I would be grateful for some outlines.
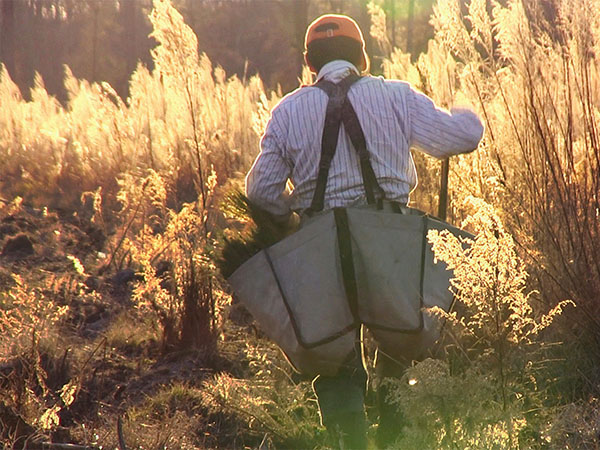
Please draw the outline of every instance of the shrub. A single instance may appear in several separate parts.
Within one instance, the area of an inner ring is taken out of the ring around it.
[[[142,281],[137,284],[133,293],[133,298],[139,308],[155,313],[162,327],[164,347],[178,346],[214,347],[218,333],[217,299],[219,295],[214,282],[215,269],[209,259],[212,243],[206,224],[207,216],[200,204],[185,204],[178,213],[165,206],[166,192],[161,178],[152,172],[141,184],[146,188],[134,193],[133,197],[121,190],[121,198],[132,200],[135,207],[128,224],[138,223],[139,227],[127,226],[127,234],[131,234],[134,229],[139,230],[131,238],[123,237],[123,250],[139,268],[142,274]],[[127,202],[127,210],[132,209],[132,203]],[[156,274],[160,264],[162,274]]]
[[[428,234],[436,259],[445,262],[454,275],[451,283],[457,302],[456,312],[448,313],[438,308],[432,308],[432,313],[446,320],[453,344],[446,348],[446,361],[427,359],[408,370],[401,381],[394,383],[397,389],[393,398],[408,415],[409,425],[401,443],[411,448],[519,448],[543,445],[543,437],[538,431],[554,410],[544,406],[545,396],[539,388],[545,380],[544,364],[540,364],[546,344],[538,337],[571,301],[563,301],[543,315],[535,312],[531,304],[538,292],[526,290],[527,274],[524,263],[517,255],[514,242],[491,205],[479,200],[471,199],[472,206],[477,212],[463,224],[472,228],[477,237],[463,241],[446,231],[431,230]]]
[[[217,374],[203,384],[202,390],[205,403],[211,411],[232,414],[245,425],[246,432],[257,440],[270,438],[274,441],[282,444],[286,448],[312,448],[318,440],[318,418],[316,405],[312,402],[313,394],[309,381],[295,382],[292,378],[292,370],[273,344],[266,344],[257,339],[245,344],[243,359],[248,365],[249,372],[242,378],[223,373]]]
[[[58,353],[63,349],[57,344],[59,331],[58,326],[68,312],[69,306],[60,306],[51,295],[61,288],[61,283],[49,278],[44,285],[32,288],[21,276],[13,275],[14,284],[11,288],[0,293],[0,362],[3,372],[0,399],[0,410],[2,414],[3,428],[0,432],[0,443],[15,445],[19,437],[18,431],[20,421],[27,426],[47,432],[54,430],[60,425],[60,412],[73,403],[79,389],[79,384],[75,377],[69,379],[70,366],[66,360],[67,350],[62,356]],[[10,435],[14,432],[14,440]]]

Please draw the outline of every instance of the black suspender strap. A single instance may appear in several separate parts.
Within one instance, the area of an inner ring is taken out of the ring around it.
[[[305,213],[310,214],[323,210],[324,204],[324,199],[330,166],[336,151],[341,122],[344,123],[345,130],[359,156],[362,177],[368,203],[373,205],[376,201],[376,193],[379,200],[383,200],[384,192],[378,183],[370,162],[370,158],[363,131],[355,111],[347,96],[349,89],[360,78],[357,74],[352,73],[337,84],[322,79],[313,86],[320,88],[329,96],[322,138],[320,160],[316,186],[311,205]]]
[[[370,161],[370,155],[368,151],[365,136],[354,108],[347,97],[342,110],[342,119],[346,133],[348,134],[353,145],[359,156],[362,177],[368,204],[373,204],[378,200],[384,201],[385,193],[378,182]],[[378,198],[376,200],[376,193]]]
[[[330,166],[336,150],[337,145],[342,114],[342,108],[349,89],[352,84],[360,78],[356,75],[345,78],[338,85],[323,79],[314,85],[323,90],[329,97],[326,112],[321,144],[321,154],[316,186],[310,208],[307,212],[312,213],[317,212],[322,210],[324,206],[324,199]]]

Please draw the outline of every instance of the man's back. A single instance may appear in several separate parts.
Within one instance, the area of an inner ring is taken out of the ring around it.
[[[469,111],[452,114],[436,108],[429,98],[417,92],[407,83],[368,76],[361,79],[351,87],[348,97],[356,112],[365,136],[372,166],[387,199],[406,203],[410,192],[416,184],[417,176],[409,149],[414,147],[436,157],[444,157],[472,150],[477,146],[483,131],[481,123],[475,114]],[[247,178],[248,197],[273,213],[284,215],[290,210],[302,211],[310,205],[316,182],[325,114],[329,97],[317,87],[308,86],[299,89],[286,96],[274,109],[261,144],[262,152]],[[358,156],[342,126],[339,137],[337,150],[330,169],[325,198],[325,209],[366,203]],[[318,77],[337,83],[356,68],[348,61],[337,60],[324,65]],[[288,176],[294,187],[291,198],[281,196]]]

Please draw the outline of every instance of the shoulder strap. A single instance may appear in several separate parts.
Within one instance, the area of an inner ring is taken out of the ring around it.
[[[377,191],[379,199],[383,199],[384,192],[379,185],[371,165],[364,134],[355,111],[347,96],[349,90],[353,83],[361,78],[357,75],[352,73],[337,84],[323,79],[313,85],[324,91],[329,97],[326,113],[321,146],[321,153],[316,186],[311,205],[306,212],[309,214],[323,210],[324,200],[329,171],[337,147],[340,125],[344,122],[344,127],[359,156],[362,176],[368,203],[373,205],[376,201],[374,191]]]
[[[376,200],[383,201],[385,197],[385,193],[378,182],[370,161],[370,154],[368,151],[365,136],[354,108],[347,96],[342,111],[342,120],[346,133],[348,134],[353,145],[358,154],[360,163],[362,177],[368,204],[375,204]]]
[[[322,210],[324,206],[324,198],[329,171],[337,146],[338,138],[342,115],[342,110],[348,91],[353,83],[359,79],[358,75],[352,74],[344,79],[338,84],[322,79],[314,85],[324,91],[329,97],[326,112],[321,144],[321,154],[317,178],[316,186],[312,201],[307,213],[314,213]]]

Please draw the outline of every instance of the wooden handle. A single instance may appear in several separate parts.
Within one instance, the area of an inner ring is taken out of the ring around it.
[[[440,190],[439,197],[438,214],[438,218],[446,222],[447,216],[448,192],[449,159],[450,158],[445,158],[442,162],[441,175]]]

